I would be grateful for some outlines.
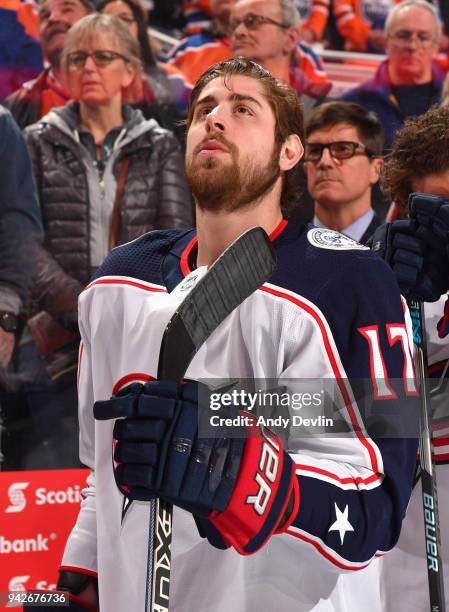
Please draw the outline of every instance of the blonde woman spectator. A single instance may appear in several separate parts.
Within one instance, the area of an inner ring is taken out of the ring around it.
[[[65,336],[58,326],[73,332],[78,295],[92,274],[115,245],[130,241],[148,231],[161,228],[189,227],[192,222],[190,195],[184,179],[180,147],[172,134],[162,128],[153,120],[145,120],[141,113],[123,104],[123,95],[132,87],[141,67],[137,42],[122,21],[109,15],[92,14],[82,19],[71,28],[62,56],[61,67],[68,89],[75,100],[62,107],[53,110],[25,132],[32,159],[45,230],[44,245],[46,249],[41,259],[39,281],[35,289],[39,310],[35,336],[41,355],[45,355],[47,370],[40,383],[39,394],[30,393],[30,402],[46,402],[71,390],[71,399],[75,402],[76,337]],[[56,419],[54,433],[58,440]],[[75,421],[76,408],[72,406]]]

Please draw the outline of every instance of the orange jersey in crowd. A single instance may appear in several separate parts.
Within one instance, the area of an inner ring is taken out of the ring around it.
[[[214,37],[204,32],[184,39],[171,51],[167,59],[170,64],[175,66],[182,71],[187,81],[194,84],[204,71],[216,62],[227,60],[233,56],[229,38]],[[329,91],[331,85],[316,56],[307,44],[300,43],[297,49],[295,71],[298,75],[298,70],[303,73],[303,81],[314,93],[309,94],[315,97],[320,97]],[[308,91],[301,91],[298,93],[308,93]],[[293,87],[296,83],[291,83]]]
[[[317,41],[321,40],[328,20],[331,0],[296,0],[295,4],[301,16],[301,29],[307,29],[312,31]],[[187,35],[198,33],[203,29],[210,26],[212,18],[210,0],[184,0],[183,6],[184,14],[187,24],[183,32]]]
[[[210,27],[212,19],[210,3],[210,0],[184,0],[183,5],[183,11],[187,23],[184,29],[184,34],[189,35],[199,33],[202,29]]]
[[[32,0],[25,1],[17,0],[0,0],[0,9],[2,9],[15,12],[17,20],[23,27],[26,34],[34,39],[38,39],[38,21],[37,8],[35,2]]]
[[[309,30],[313,32],[316,42],[321,40],[328,21],[330,6],[330,0],[310,0],[312,1],[307,3],[311,6],[303,8],[304,13],[299,6],[301,15],[303,18],[301,22],[301,30]],[[306,14],[306,18],[302,16]]]
[[[402,0],[333,0],[333,12],[337,28],[342,37],[348,42],[351,50],[358,51],[365,51],[367,46],[367,38],[370,30],[383,30],[385,20],[388,12]]]
[[[188,82],[194,84],[205,70],[215,63],[229,59],[232,55],[229,37],[223,37],[214,36],[208,33],[199,33],[183,39],[175,47],[168,56],[168,63],[176,67],[181,71]]]

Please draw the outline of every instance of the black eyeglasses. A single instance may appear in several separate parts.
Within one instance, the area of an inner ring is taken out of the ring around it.
[[[107,50],[97,50],[90,53],[83,51],[78,51],[67,54],[67,60],[68,67],[74,69],[80,69],[84,67],[88,57],[92,57],[94,62],[97,67],[106,67],[112,62],[117,59],[121,59],[126,62],[130,62],[130,59],[119,53]]]
[[[358,151],[370,157],[374,157],[373,152],[368,149],[365,145],[359,143],[347,141],[336,141],[338,142],[326,143],[306,143],[305,150],[305,154],[304,158],[306,162],[320,162],[324,149],[329,149],[329,152],[332,158],[339,160],[344,160],[352,158]]]
[[[259,15],[253,13],[249,13],[241,19],[232,18],[230,21],[229,28],[231,32],[235,31],[242,22],[248,30],[256,30],[261,26],[265,24],[271,24],[287,30],[290,26],[288,25],[265,16]]]

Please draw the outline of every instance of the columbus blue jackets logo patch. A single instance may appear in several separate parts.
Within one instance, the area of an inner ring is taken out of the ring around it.
[[[324,228],[311,228],[307,234],[307,238],[312,245],[318,248],[334,250],[369,250],[369,248],[360,244],[348,237],[336,231]]]
[[[183,281],[179,287],[179,291],[184,292],[189,291],[197,281],[198,277],[198,274],[195,274]]]

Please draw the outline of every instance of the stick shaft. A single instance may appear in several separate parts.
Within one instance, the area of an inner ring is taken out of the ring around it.
[[[445,612],[445,602],[442,559],[441,554],[440,528],[434,454],[432,438],[432,415],[428,380],[426,334],[423,302],[408,300],[413,327],[413,338],[415,350],[415,366],[420,394],[420,460],[425,542],[430,604],[430,612]]]
[[[275,272],[276,264],[274,252],[268,237],[261,228],[253,228],[238,238],[221,256],[187,296],[169,322],[164,333],[160,351],[158,369],[158,379],[181,381],[185,374],[196,352],[224,319],[252,293],[262,285]],[[152,563],[149,590],[151,594],[150,612],[168,612],[171,558],[172,518],[172,505],[158,498],[153,504],[153,535],[150,553]]]

